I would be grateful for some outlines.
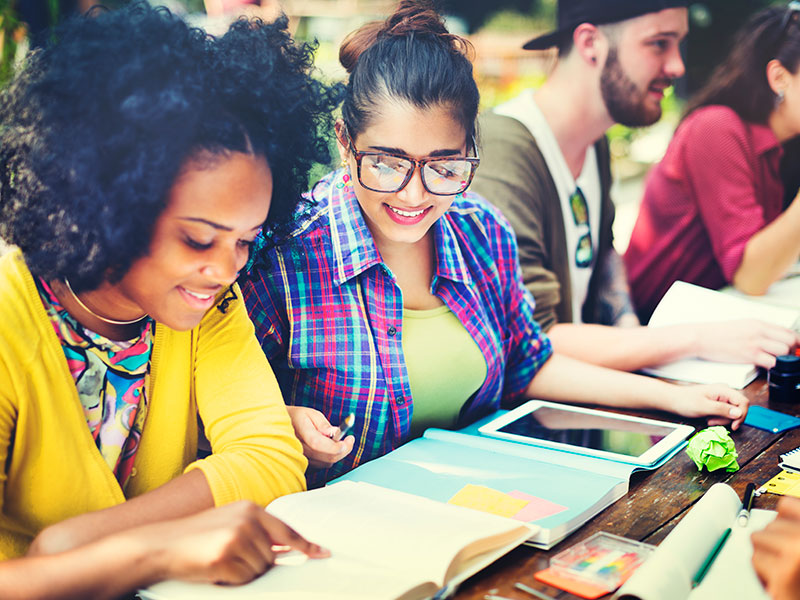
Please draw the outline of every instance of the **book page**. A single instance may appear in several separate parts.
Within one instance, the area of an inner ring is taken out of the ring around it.
[[[457,506],[445,505],[427,498],[389,489],[368,483],[351,481],[337,483],[305,493],[301,499],[295,494],[277,499],[267,507],[268,511],[291,525],[302,535],[331,550],[335,548],[348,555],[368,557],[370,561],[394,569],[400,564],[420,582],[431,581],[441,588],[455,556],[461,556],[466,560],[477,554],[499,547],[506,547],[514,538],[523,541],[532,530],[522,523]],[[473,551],[465,553],[467,547]]]
[[[274,567],[264,575],[245,585],[239,586],[219,586],[207,584],[197,584],[178,581],[166,581],[137,592],[143,600],[318,600],[322,598],[329,600],[372,600],[400,598],[411,586],[402,569],[387,570],[385,566],[377,567],[364,562],[360,556],[352,556],[336,551],[330,559],[308,560],[300,564]]]
[[[755,531],[761,530],[776,517],[776,511],[753,509],[746,527],[733,525],[731,534],[700,585],[693,590],[689,597],[690,600],[716,600],[722,598],[729,600],[740,598],[744,600],[769,600],[769,596],[759,581],[751,563],[753,549],[750,536]]]
[[[529,528],[517,522],[459,507],[443,505],[428,499],[388,490],[364,483],[344,482],[319,489],[281,497],[267,507],[268,511],[288,524],[306,538],[329,549],[332,554],[331,558],[302,561],[297,565],[278,565],[256,580],[243,586],[220,586],[191,584],[173,581],[157,584],[140,593],[145,600],[238,600],[246,598],[282,598],[301,600],[308,598],[346,598],[395,599],[427,582],[428,594],[443,586],[446,574],[454,558],[467,547],[474,546],[475,553],[492,548],[510,549],[525,540],[530,532]],[[496,536],[505,539],[482,545],[479,541]]]

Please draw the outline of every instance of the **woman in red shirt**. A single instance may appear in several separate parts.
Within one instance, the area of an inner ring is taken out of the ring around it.
[[[782,143],[800,134],[800,2],[791,2],[788,7],[773,7],[757,13],[737,35],[733,50],[693,100],[661,163],[651,172],[625,260],[633,298],[641,319],[645,322],[673,281],[681,280],[716,289],[730,283],[747,294],[763,295],[772,283],[781,278],[800,255],[800,201],[795,200],[782,213],[783,187],[779,174]]]

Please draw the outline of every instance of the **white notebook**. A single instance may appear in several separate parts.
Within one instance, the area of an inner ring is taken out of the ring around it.
[[[800,473],[800,447],[799,447],[786,453],[780,455],[780,467],[785,470],[797,473]]]
[[[746,526],[741,526],[736,520],[742,505],[735,491],[728,484],[718,483],[713,485],[615,595],[612,600],[770,600],[757,577],[751,562],[753,552],[750,537],[754,531],[762,529],[776,517],[775,511],[752,509]],[[731,534],[700,584],[692,589],[693,578],[726,528],[731,528]]]
[[[652,327],[742,319],[758,319],[788,328],[797,327],[800,310],[771,305],[708,289],[684,282],[678,281],[673,284],[657,306],[647,326]],[[669,379],[698,383],[722,383],[741,390],[759,374],[755,364],[713,362],[695,358],[688,358],[642,370],[646,373]]]

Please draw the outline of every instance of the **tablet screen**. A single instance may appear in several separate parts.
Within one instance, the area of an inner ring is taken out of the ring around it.
[[[672,432],[674,428],[660,425],[630,421],[620,420],[596,414],[587,414],[543,406],[496,430],[512,434],[635,457],[639,457]]]

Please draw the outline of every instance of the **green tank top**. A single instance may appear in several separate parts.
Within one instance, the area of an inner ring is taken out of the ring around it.
[[[431,310],[419,310],[403,309],[402,346],[409,377],[413,406],[411,433],[412,437],[418,437],[429,427],[453,428],[463,405],[472,394],[480,388],[487,376],[487,363],[477,344],[456,316],[445,305]]]

